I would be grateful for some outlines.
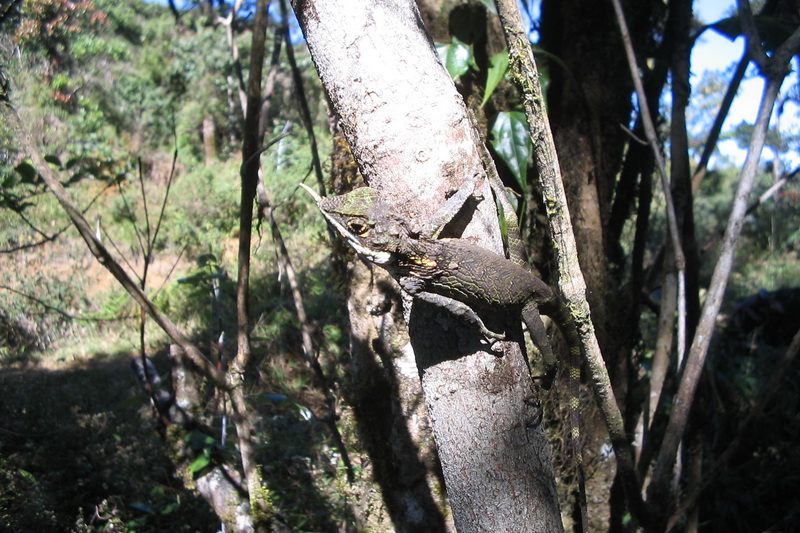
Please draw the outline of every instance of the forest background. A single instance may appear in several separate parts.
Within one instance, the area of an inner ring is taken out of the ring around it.
[[[0,22],[3,83],[32,135],[94,231],[158,307],[220,368],[237,355],[237,275],[241,230],[241,170],[256,4],[204,3],[180,6],[110,1],[3,1]],[[169,335],[143,318],[134,300],[93,256],[23,150],[13,127],[0,125],[0,387],[0,519],[6,531],[217,531],[220,514],[193,483],[235,454],[232,439],[220,442],[223,418],[232,408],[212,386],[204,388],[196,406],[200,425],[181,434],[177,452],[158,407],[158,391],[170,389]],[[271,512],[295,531],[391,530],[403,521],[380,474],[381,460],[365,436],[349,353],[346,274],[340,258],[332,261],[330,237],[310,199],[296,193],[299,181],[328,178],[341,163],[341,139],[296,22],[270,2],[266,50],[276,50],[264,86],[269,111],[257,125],[273,143],[260,157],[264,172],[250,264],[249,334],[254,355],[247,367],[248,424]],[[772,123],[753,198],[771,190],[746,219],[704,379],[705,400],[693,423],[710,427],[703,440],[707,465],[721,454],[759,398],[798,327],[800,264],[797,257],[800,192],[794,181],[798,165],[797,76],[787,79]],[[702,496],[701,530],[728,531],[781,530],[798,518],[792,501],[800,476],[797,364],[793,362],[749,437]],[[492,152],[508,166],[502,174],[508,185],[529,198],[535,190],[511,84],[481,50],[451,26],[452,36],[434,35],[444,63],[464,94],[479,89],[489,102]],[[692,206],[699,253],[698,286],[706,288],[739,177],[741,150],[714,151],[708,171],[696,185]],[[659,261],[666,225],[663,196],[655,186],[648,221],[641,312],[627,350],[635,382],[649,380],[656,344],[662,273]],[[688,151],[695,171],[699,162],[735,66],[720,65],[694,77],[687,112]],[[608,495],[613,478],[602,428],[590,422],[586,448],[592,529],[624,528],[631,515],[615,512]],[[575,474],[556,400],[545,413],[556,461],[562,512],[570,524]],[[537,236],[545,225],[520,208],[532,248],[547,275],[548,249]],[[660,98],[658,126],[665,152],[669,152],[671,93],[667,84]],[[753,125],[729,120],[720,139],[746,149]],[[435,465],[427,479],[443,528],[451,527]],[[620,226],[620,257],[630,258],[635,247],[636,218]],[[774,37],[797,26],[797,12],[784,12],[765,27]],[[535,36],[548,30],[547,12],[523,4]],[[538,47],[547,92],[548,70],[568,59]],[[733,5],[711,32],[735,37]],[[629,393],[626,408],[634,428],[646,399]],[[157,374],[136,382],[142,352],[149,354]],[[664,16],[648,29],[654,43],[662,39]],[[628,259],[617,261],[623,284],[631,283]],[[761,73],[751,64],[743,76],[758,81]],[[637,114],[632,111],[623,127],[636,130]],[[491,14],[493,9],[478,1],[473,7]],[[588,406],[583,416],[590,421],[597,417]],[[474,19],[455,19],[466,28]]]

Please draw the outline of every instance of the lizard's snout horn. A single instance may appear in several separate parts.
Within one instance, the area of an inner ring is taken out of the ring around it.
[[[305,184],[303,183],[299,183],[299,186],[306,190],[318,204],[322,201],[322,197],[319,196],[315,191]]]
[[[314,200],[315,202],[319,203],[322,201],[322,197],[316,193],[313,189],[304,183],[297,183],[308,192]]]

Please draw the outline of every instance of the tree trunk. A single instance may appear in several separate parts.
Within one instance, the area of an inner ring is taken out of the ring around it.
[[[468,178],[483,171],[475,133],[472,129],[462,100],[438,59],[414,4],[408,0],[366,4],[337,0],[295,0],[294,6],[324,86],[364,178],[398,214],[405,215],[412,225],[425,223],[453,190]],[[396,338],[382,339],[382,345],[399,346],[403,352],[414,354],[437,445],[456,527],[461,531],[562,531],[550,450],[539,424],[528,371],[518,343],[502,343],[494,353],[485,353],[476,332],[445,312],[406,299],[403,311],[410,328],[410,344]],[[502,254],[496,210],[491,200],[468,205],[472,212],[462,234]],[[482,198],[491,198],[491,191],[482,183]]]
[[[170,411],[173,424],[166,433],[165,440],[178,475],[187,488],[194,488],[209,504],[226,526],[227,530],[234,532],[251,533],[255,531],[249,502],[246,495],[239,490],[243,483],[241,474],[235,469],[226,464],[216,464],[206,472],[196,478],[192,475],[191,464],[197,453],[190,449],[185,438],[191,431],[201,427],[197,416],[202,410],[200,393],[202,381],[193,370],[181,348],[173,343],[169,351],[174,392],[174,408]]]
[[[217,159],[216,131],[216,127],[213,115],[208,114],[203,120],[202,127],[202,133],[204,152],[204,161],[207,166],[212,164]]]
[[[549,64],[550,83],[547,95],[548,111],[573,222],[582,270],[586,277],[587,293],[599,342],[616,388],[620,385],[614,375],[617,358],[630,351],[635,332],[627,326],[630,321],[618,320],[620,309],[624,310],[629,296],[620,290],[622,270],[609,270],[609,247],[619,244],[607,242],[606,229],[610,221],[613,190],[628,137],[620,125],[628,125],[632,108],[630,78],[612,9],[596,9],[595,3],[577,0],[545,0],[542,5],[541,47],[560,60]],[[653,15],[653,7],[638,2],[626,2],[626,11],[630,26],[634,31],[634,46],[637,51],[645,54],[648,23]],[[589,11],[593,12],[591,18],[584,15]]]

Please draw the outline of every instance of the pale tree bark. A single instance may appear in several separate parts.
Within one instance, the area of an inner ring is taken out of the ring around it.
[[[348,312],[351,329],[350,340],[352,391],[349,400],[358,423],[360,444],[372,459],[365,474],[381,489],[375,492],[375,486],[357,483],[352,489],[359,495],[355,511],[360,523],[370,531],[406,531],[438,533],[455,529],[442,479],[430,421],[425,404],[414,354],[410,347],[407,325],[403,317],[403,304],[396,287],[384,271],[371,269],[364,263],[353,256],[347,267],[347,279],[350,292],[348,299]]]
[[[233,65],[237,83],[238,94],[242,112],[242,114],[246,114],[247,106],[247,90],[244,79],[240,58],[238,46],[236,42],[236,32],[237,16],[244,0],[236,0],[225,18],[219,17],[217,21],[226,28],[226,35],[231,54],[233,61]]]
[[[295,0],[294,6],[325,89],[363,175],[370,186],[378,190],[397,213],[406,215],[410,223],[425,223],[454,188],[476,173],[484,174],[475,133],[472,129],[462,100],[438,59],[414,4],[409,0],[374,3],[356,3],[345,0]],[[527,368],[518,343],[501,343],[494,353],[487,353],[475,332],[444,312],[408,301],[404,302],[411,340],[403,349],[413,351],[437,445],[456,527],[461,531],[562,531],[550,451],[538,419]],[[472,215],[462,234],[501,254],[503,250],[493,202],[483,201],[467,206]],[[483,198],[492,198],[485,181],[480,185]]]
[[[168,431],[165,440],[178,475],[186,486],[194,486],[221,519],[228,530],[243,533],[251,533],[255,532],[247,495],[240,491],[243,481],[240,473],[224,464],[216,464],[207,472],[195,479],[190,466],[194,456],[186,445],[183,431]],[[174,343],[169,349],[174,399],[174,406],[170,413],[171,421],[183,427],[197,427],[203,410],[202,379],[190,365],[182,349]]]
[[[211,165],[217,159],[216,132],[216,126],[213,115],[209,114],[204,117],[202,124],[202,134],[204,153],[204,160],[206,165]]]
[[[384,270],[371,268],[357,257],[346,244],[333,238],[334,279],[343,279],[348,290],[347,310],[350,327],[351,384],[342,390],[357,423],[359,448],[368,454],[370,461],[363,463],[363,474],[351,487],[357,502],[353,509],[359,524],[368,531],[428,531],[438,533],[455,529],[443,483],[440,465],[413,352],[409,348],[408,330],[403,314],[403,305],[398,288]],[[331,190],[338,194],[364,183],[334,115],[331,119],[331,130],[334,134],[331,162]]]
[[[351,487],[357,502],[353,509],[360,525],[370,531],[428,531],[438,533],[455,529],[443,483],[440,465],[413,352],[409,348],[408,329],[403,314],[403,305],[398,288],[384,270],[371,268],[356,256],[346,244],[333,237],[333,279],[343,279],[348,291],[347,309],[350,331],[351,384],[342,390],[357,423],[359,446],[371,459],[364,463],[363,474]],[[333,115],[330,122],[334,134],[330,176],[332,191],[338,195],[363,182],[340,128],[338,118]]]

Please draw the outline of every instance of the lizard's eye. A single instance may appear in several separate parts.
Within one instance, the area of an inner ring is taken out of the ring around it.
[[[368,226],[359,222],[348,222],[348,227],[351,232],[356,235],[363,237],[367,236],[370,230]]]

